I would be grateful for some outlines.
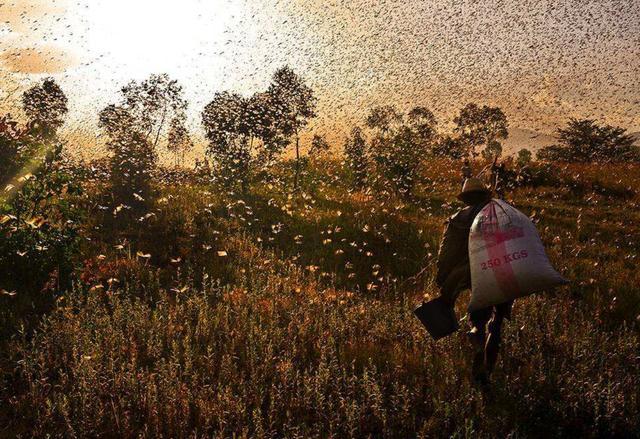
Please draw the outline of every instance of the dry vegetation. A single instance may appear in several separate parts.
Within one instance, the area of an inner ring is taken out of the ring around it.
[[[308,163],[301,175],[302,189],[291,196],[279,179],[256,185],[245,196],[218,188],[189,172],[171,173],[155,179],[157,195],[149,211],[133,218],[101,208],[102,178],[84,180],[82,195],[64,195],[69,203],[82,207],[71,287],[53,284],[38,294],[21,291],[0,296],[3,324],[0,436],[285,437],[424,437],[634,436],[640,427],[639,276],[637,269],[640,229],[639,199],[635,186],[640,177],[638,165],[562,165],[548,171],[539,183],[511,191],[507,198],[536,221],[553,263],[573,283],[556,291],[517,301],[513,319],[506,327],[504,347],[491,394],[483,394],[469,379],[470,352],[463,332],[438,342],[431,341],[411,311],[424,295],[435,296],[431,268],[444,219],[459,206],[451,201],[460,181],[452,161],[428,159],[413,200],[349,190],[340,163],[328,161]],[[273,171],[290,174],[291,165]],[[459,303],[459,315],[464,315],[464,303]]]
[[[190,1],[0,0],[2,48],[0,63],[0,438],[54,437],[225,438],[640,437],[640,139],[638,111],[640,1],[320,1],[300,0]],[[463,177],[477,175],[535,222],[554,267],[571,283],[518,300],[503,333],[502,351],[489,387],[471,380],[472,349],[466,333],[468,292],[456,303],[462,330],[435,343],[412,313],[418,304],[439,294],[433,273],[444,222],[462,206],[456,199]]]

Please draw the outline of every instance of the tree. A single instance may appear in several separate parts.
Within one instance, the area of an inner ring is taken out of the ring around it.
[[[557,130],[559,144],[545,150],[543,154],[551,155],[551,159],[563,159],[582,162],[602,162],[623,161],[633,159],[636,154],[633,136],[627,134],[625,129],[608,125],[600,125],[591,119],[570,119],[566,127]]]
[[[503,149],[501,143],[495,140],[491,140],[487,145],[482,151],[481,154],[484,159],[488,161],[492,161],[498,158],[502,155]]]
[[[418,169],[428,151],[432,149],[436,136],[436,119],[429,110],[423,107],[417,107],[410,111],[407,117],[407,123],[403,123],[405,117],[392,106],[373,108],[367,119],[367,126],[375,130],[370,149],[372,158],[376,165],[379,175],[392,184],[395,189],[403,196],[411,196],[418,174]]]
[[[516,158],[516,162],[519,167],[524,167],[530,164],[532,160],[532,155],[531,151],[525,148],[519,150]]]
[[[21,124],[9,114],[0,117],[0,182],[8,182],[16,173],[30,162],[34,167],[36,162],[41,162],[45,154],[53,149],[57,131],[64,124],[64,118],[68,111],[67,104],[67,97],[53,79],[48,78],[33,86],[25,91],[22,96],[23,109],[29,120],[26,124]]]
[[[124,100],[124,105],[134,118],[141,131],[145,136],[146,140],[151,142],[154,150],[158,145],[162,135],[166,130],[169,121],[176,119],[184,119],[187,104],[183,96],[182,88],[176,80],[171,80],[167,74],[153,75],[141,82],[132,81],[121,89]]]
[[[352,128],[350,135],[345,141],[344,148],[344,152],[346,159],[347,166],[351,172],[354,186],[359,189],[364,187],[366,181],[368,166],[368,160],[366,140],[363,135],[361,128],[356,126]]]
[[[294,187],[298,189],[300,166],[300,154],[299,139],[301,130],[306,127],[310,119],[316,116],[315,110],[317,101],[311,88],[289,67],[285,66],[277,70],[273,76],[271,85],[268,90],[270,101],[277,113],[277,130],[285,139],[294,135],[295,143],[296,163],[294,183]]]
[[[185,125],[185,121],[183,117],[173,117],[169,126],[167,147],[174,155],[176,162],[176,166],[178,166],[181,160],[183,165],[185,153],[193,148],[193,142]]]
[[[249,174],[251,157],[251,138],[254,131],[250,123],[251,118],[247,117],[248,102],[238,94],[226,92],[215,93],[211,102],[207,104],[202,113],[202,122],[209,144],[207,152],[212,158],[217,169],[224,182],[230,186],[236,181],[240,181],[244,192]]]
[[[316,156],[328,152],[330,148],[330,146],[326,139],[326,137],[322,135],[314,134],[311,143],[311,147],[309,151],[309,155]]]
[[[508,122],[506,116],[500,108],[496,107],[490,107],[485,105],[481,107],[474,103],[468,103],[460,112],[458,116],[454,118],[455,127],[454,131],[460,135],[460,139],[467,145],[468,153],[474,156],[477,156],[477,148],[483,145],[487,146],[491,145],[495,148],[495,142],[508,137]]]
[[[151,175],[157,161],[157,149],[160,139],[166,134],[167,139],[182,142],[181,147],[187,144],[188,135],[184,126],[185,114],[187,104],[183,97],[182,87],[175,80],[171,80],[167,74],[153,75],[141,82],[132,81],[121,89],[121,102],[107,106],[99,113],[99,125],[108,138],[107,148],[111,154],[110,160],[112,189],[117,202],[140,208],[144,207],[151,194]]]
[[[420,140],[428,142],[432,140],[436,133],[437,120],[431,111],[425,107],[414,107],[408,114],[409,127],[415,132]]]
[[[99,114],[99,126],[107,136],[112,139],[125,139],[137,134],[141,134],[142,131],[136,120],[128,109],[124,106],[115,104],[111,104],[104,108]]]
[[[107,148],[111,155],[109,160],[111,187],[116,204],[122,204],[140,209],[146,206],[151,193],[150,179],[157,158],[155,149],[148,139],[147,132],[143,132],[143,127],[126,106],[111,104],[99,113],[99,126],[108,137]]]
[[[385,106],[380,106],[372,108],[369,115],[366,120],[367,127],[378,130],[383,135],[396,128],[402,123],[403,117],[394,106],[390,105]]]
[[[444,135],[439,137],[432,147],[432,153],[438,157],[444,157],[458,160],[464,157],[467,153],[465,146],[459,138],[448,135]]]
[[[260,157],[259,161],[266,166],[270,165],[274,159],[288,144],[288,135],[284,133],[279,119],[280,115],[273,97],[269,92],[258,92],[251,96],[246,105],[246,122],[250,130],[250,145],[255,148],[257,153]],[[259,145],[253,145],[256,141],[262,143]]]
[[[57,130],[64,124],[64,117],[68,112],[68,99],[62,90],[53,78],[47,78],[40,84],[32,87],[24,92],[22,96],[22,100],[23,108],[30,121],[30,126],[34,132],[45,137],[55,136]]]
[[[373,158],[378,168],[380,175],[390,182],[399,194],[404,197],[409,197],[412,193],[418,174],[418,169],[424,158],[427,151],[417,141],[415,134],[410,128],[405,126],[398,130],[388,137],[380,137],[374,138],[371,147]]]

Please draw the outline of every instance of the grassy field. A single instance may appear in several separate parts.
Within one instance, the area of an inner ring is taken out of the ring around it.
[[[383,192],[351,191],[339,162],[309,163],[301,192],[291,194],[286,166],[271,183],[255,183],[247,194],[225,191],[189,172],[167,173],[155,179],[157,194],[148,210],[137,215],[105,208],[103,178],[84,179],[82,195],[68,195],[69,202],[80,209],[77,245],[71,257],[70,287],[56,281],[45,287],[0,286],[16,293],[0,295],[2,312],[0,436],[125,437],[597,437],[634,437],[640,429],[640,275],[637,270],[640,238],[640,168],[629,165],[557,165],[536,183],[509,191],[506,198],[536,222],[553,265],[572,282],[559,290],[516,301],[513,319],[506,325],[503,348],[490,394],[484,393],[470,381],[470,350],[464,331],[434,343],[411,311],[424,298],[436,296],[433,265],[444,221],[461,206],[454,198],[460,182],[456,164],[433,159],[422,170],[422,181],[414,198],[405,201]],[[458,315],[463,317],[468,294],[458,301]]]

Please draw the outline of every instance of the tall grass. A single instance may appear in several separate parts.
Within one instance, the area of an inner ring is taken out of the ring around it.
[[[457,207],[446,202],[457,182],[431,171],[419,197],[413,203],[350,193],[339,183],[321,185],[294,199],[260,186],[242,199],[195,184],[178,188],[166,187],[147,221],[118,232],[95,229],[101,222],[94,212],[90,244],[86,245],[75,288],[58,294],[56,308],[35,328],[16,332],[4,354],[0,417],[2,436],[138,437],[503,437],[560,436],[569,437],[634,436],[640,429],[639,299],[635,233],[639,214],[628,209],[638,198],[598,192],[570,197],[563,187],[524,188],[512,194],[513,203],[535,219],[553,262],[573,284],[558,291],[516,301],[513,320],[506,325],[503,350],[490,394],[481,391],[469,380],[470,351],[464,332],[434,343],[411,313],[422,297],[436,294],[431,282],[432,269],[415,276],[433,259],[442,221]],[[465,303],[461,299],[457,313],[463,316]],[[126,236],[128,245],[114,248]]]

